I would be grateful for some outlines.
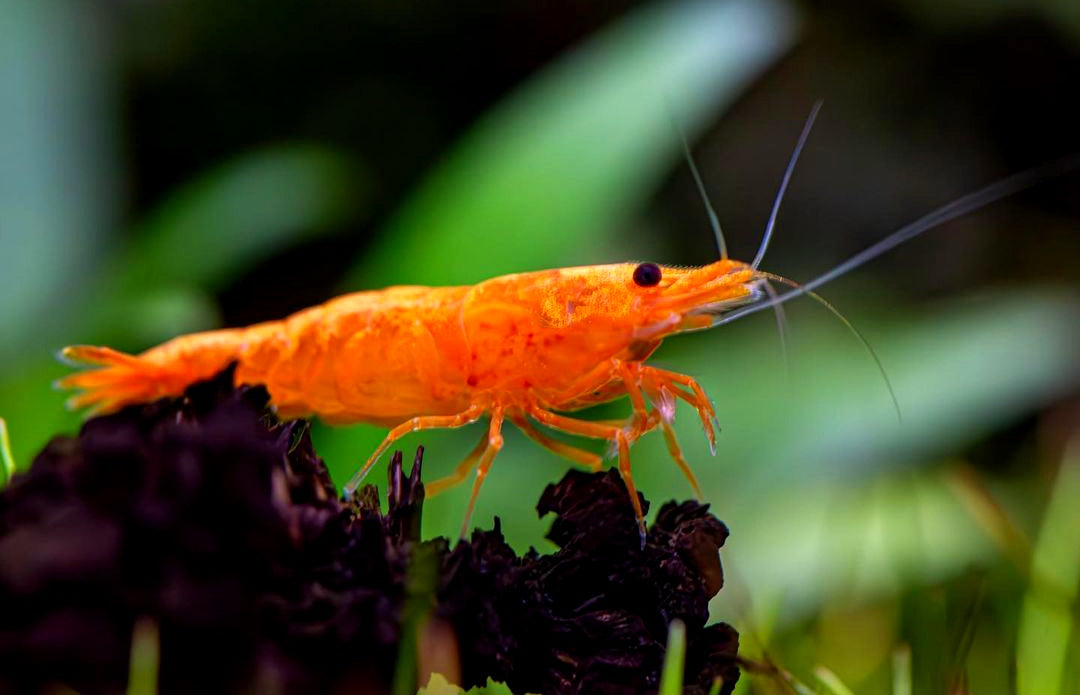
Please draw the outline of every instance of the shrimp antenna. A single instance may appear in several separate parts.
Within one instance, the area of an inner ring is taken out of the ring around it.
[[[787,324],[786,313],[782,304],[774,304],[774,311],[781,355],[785,369],[786,376],[790,377],[790,364],[787,335]],[[767,279],[764,283],[764,288],[770,299],[776,299],[779,295]]]
[[[725,240],[719,220],[714,208],[711,203],[701,176],[694,160],[685,134],[677,120],[673,116],[672,121],[679,133],[685,157],[699,193],[706,208],[710,223],[713,230],[718,250],[721,260],[728,260],[728,254]],[[787,344],[786,316],[781,304],[775,304],[774,309],[782,356],[786,369],[789,364]],[[814,118],[822,103],[818,101],[811,114],[810,120],[796,149],[796,159]],[[776,292],[769,283],[765,283],[766,290],[771,300],[777,298]],[[784,179],[790,178],[790,169],[794,162],[789,165],[789,172]],[[775,218],[775,206],[773,218],[770,222],[770,227]],[[764,252],[759,251],[759,257]],[[782,197],[783,188],[780,193]]]
[[[696,186],[705,206],[711,227],[714,233],[718,253],[723,261],[728,259],[727,246],[718,217],[711,203],[702,179],[691,152],[685,131],[676,114],[674,107],[669,98],[667,102],[668,114],[674,129],[679,136],[686,161],[694,179]]]
[[[811,292],[817,288],[929,230],[933,229],[995,202],[1050,180],[1061,177],[1080,169],[1080,152],[1037,167],[1012,175],[959,198],[906,225],[826,272],[794,289],[779,296],[734,310],[717,319],[713,325],[725,324],[765,309],[774,307]]]
[[[765,256],[776,222],[781,204],[796,164],[805,145],[818,114],[823,104],[823,100],[818,100],[812,107],[781,180],[781,184],[775,198],[759,249],[750,267],[756,270]]]
[[[892,383],[882,362],[869,341],[834,305],[820,295],[792,280],[775,274],[759,271],[758,274],[768,280],[773,280],[798,290],[820,304],[841,321],[854,336],[860,341],[875,363],[884,381],[896,413],[898,422],[902,422],[902,414],[899,402]]]
[[[680,136],[686,160],[695,182],[696,186],[706,208],[710,224],[713,230],[719,255],[722,260],[728,260],[728,255],[726,243],[718,217],[711,203],[702,179],[694,160],[685,134],[680,127]]]

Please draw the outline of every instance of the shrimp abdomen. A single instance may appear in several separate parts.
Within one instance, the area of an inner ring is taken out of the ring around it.
[[[397,287],[384,290],[350,294],[297,313],[276,324],[251,327],[240,353],[236,382],[266,384],[279,415],[286,418],[315,415],[335,424],[362,422],[395,425],[414,416],[457,412],[468,405],[466,374],[467,352],[458,318],[459,302],[466,288]]]

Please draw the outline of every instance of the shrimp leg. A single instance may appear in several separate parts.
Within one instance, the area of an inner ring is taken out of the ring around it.
[[[713,422],[717,419],[715,410],[710,400],[698,382],[692,377],[663,369],[642,365],[640,371],[643,383],[647,384],[647,390],[655,390],[658,394],[661,388],[666,387],[668,391],[693,406],[697,411],[703,425],[712,455],[716,455],[716,434]],[[692,393],[688,393],[680,386],[690,389]]]
[[[563,457],[571,460],[584,466],[593,472],[599,472],[602,468],[602,457],[597,454],[584,450],[550,437],[534,427],[526,418],[520,415],[511,415],[510,420],[527,436],[542,446]]]
[[[628,491],[638,524],[642,546],[644,546],[646,535],[645,522],[640,500],[632,477],[629,454],[629,445],[630,439],[627,432],[621,427],[581,420],[559,415],[543,409],[535,404],[529,404],[528,413],[539,422],[554,429],[573,434],[614,442],[617,448],[620,474]]]
[[[451,474],[425,485],[425,489],[429,496],[433,497],[456,485],[461,483],[475,466],[477,461],[484,452],[488,446],[489,440],[488,432],[486,430],[477,444]]]
[[[481,486],[489,472],[492,462],[504,444],[501,429],[503,422],[503,410],[495,409],[492,413],[489,428],[474,448],[450,475],[426,485],[426,489],[433,497],[460,483],[475,466],[477,471],[476,477],[461,531],[461,538],[466,537],[477,497]]]
[[[448,428],[460,427],[478,420],[484,413],[484,408],[479,405],[473,405],[456,415],[438,416],[420,416],[412,418],[390,430],[381,444],[375,450],[361,469],[356,473],[345,487],[344,492],[347,498],[353,494],[377,460],[396,440],[409,433],[425,429]]]
[[[487,446],[484,450],[477,465],[476,474],[461,531],[461,538],[466,538],[468,531],[476,500],[481,487],[489,472],[494,459],[502,447],[504,442],[501,432],[504,417],[502,408],[495,408],[492,412],[487,439]]]
[[[698,499],[702,499],[700,484],[685,458],[672,427],[673,407],[671,392],[675,392],[701,410],[698,400],[675,385],[657,384],[656,372],[665,372],[633,362],[618,364],[618,371],[627,390],[634,411],[633,426],[630,436],[632,442],[659,424],[663,432],[669,453],[691,485]],[[657,410],[649,412],[642,394],[642,386],[657,406]],[[708,419],[702,414],[710,444],[715,442],[715,437]],[[705,406],[711,410],[711,405],[705,397]],[[691,378],[685,377],[690,381],[697,385]]]
[[[669,454],[689,481],[698,500],[703,500],[703,495],[698,480],[685,458],[677,439],[671,423],[673,416],[673,408],[672,397],[668,389],[664,385],[657,388],[648,382],[645,386],[650,399],[658,405],[657,410],[653,412],[653,416],[657,418],[665,439]]]
[[[642,363],[634,362],[617,362],[616,370],[623,382],[632,405],[633,413],[631,420],[632,427],[631,432],[631,440],[635,440],[650,429],[649,424],[649,414],[646,403],[641,391]]]

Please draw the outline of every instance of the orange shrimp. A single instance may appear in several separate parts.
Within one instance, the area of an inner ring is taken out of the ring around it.
[[[475,466],[476,476],[466,518],[467,526],[477,494],[503,442],[501,429],[507,419],[542,445],[592,469],[601,468],[601,457],[544,435],[532,422],[568,433],[607,440],[618,452],[618,465],[640,524],[643,515],[630,470],[629,446],[646,431],[662,428],[672,455],[700,495],[699,486],[681,452],[670,425],[676,397],[696,408],[711,444],[715,449],[714,409],[694,378],[646,365],[645,360],[669,335],[710,327],[718,314],[759,298],[765,276],[742,262],[723,260],[695,269],[631,263],[550,270],[502,276],[469,287],[398,287],[346,295],[278,321],[179,337],[135,356],[102,347],[76,346],[63,349],[65,359],[106,368],[72,374],[58,385],[85,391],[69,400],[73,408],[89,407],[100,413],[180,393],[187,386],[236,362],[235,382],[265,385],[281,418],[315,415],[334,424],[364,422],[393,427],[347,488],[350,492],[386,449],[404,434],[418,430],[464,426],[489,415],[491,421],[480,443],[451,475],[428,486],[433,495],[464,479]],[[591,422],[562,414],[623,396],[629,395],[634,412],[626,423]]]
[[[450,475],[427,486],[434,495],[476,473],[461,535],[466,533],[477,496],[503,443],[502,428],[507,419],[541,445],[594,471],[602,467],[602,457],[543,434],[532,422],[570,434],[606,440],[614,451],[644,540],[644,519],[631,472],[629,448],[643,434],[660,428],[671,455],[700,498],[700,488],[680,448],[671,425],[677,398],[695,408],[715,454],[715,410],[695,378],[645,364],[665,337],[715,326],[808,294],[848,322],[811,290],[924,232],[1006,196],[1080,168],[1080,155],[1017,174],[956,200],[906,226],[803,286],[758,269],[774,226],[781,199],[820,103],[808,119],[786,171],[758,252],[752,264],[728,259],[711,206],[722,259],[696,269],[629,263],[548,270],[497,277],[472,286],[430,288],[410,286],[348,294],[278,321],[182,336],[134,356],[103,347],[75,346],[62,350],[65,359],[104,368],[73,374],[58,382],[60,387],[83,390],[69,401],[73,408],[89,407],[98,413],[181,393],[190,383],[210,377],[235,361],[235,382],[265,385],[281,418],[316,415],[331,423],[372,423],[392,428],[344,490],[351,493],[379,458],[401,436],[419,430],[460,427],[489,416],[489,424],[479,443]],[[623,422],[590,422],[564,414],[628,395],[633,413]],[[768,281],[787,283],[795,289],[777,296]]]

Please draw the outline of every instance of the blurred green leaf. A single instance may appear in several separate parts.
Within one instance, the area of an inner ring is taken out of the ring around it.
[[[1071,0],[998,0],[992,3],[987,3],[980,0],[951,0],[947,2],[935,2],[931,0],[902,0],[896,6],[919,20],[944,31],[959,26],[970,32],[980,25],[990,25],[1006,21],[1015,21],[1018,15],[1048,21],[1064,32],[1069,32],[1074,39],[1080,38],[1080,5]]]
[[[683,691],[683,674],[685,666],[686,638],[686,628],[683,622],[676,619],[669,624],[667,644],[659,688],[659,695],[680,695]]]
[[[0,374],[18,369],[11,361],[27,350],[39,349],[55,338],[75,311],[71,298],[83,292],[109,229],[115,224],[120,177],[114,153],[114,115],[109,104],[114,88],[108,68],[109,48],[94,5],[60,0],[0,3],[0,176],[0,245],[5,255],[0,274]]]
[[[1074,433],[1058,474],[1035,547],[1029,589],[1023,600],[1018,637],[1016,678],[1018,695],[1054,695],[1076,691],[1072,687],[1064,689],[1070,637],[1075,619],[1077,588],[1080,581],[1080,515],[1077,511],[1080,500],[1080,433]]]
[[[0,488],[5,487],[15,470],[14,458],[11,449],[6,421],[0,416]]]
[[[450,683],[440,674],[433,674],[429,682],[426,686],[420,688],[417,695],[459,695],[464,691],[459,687]]]
[[[888,477],[860,485],[839,486],[835,482],[779,486],[769,496],[757,499],[757,508],[729,514],[721,503],[713,508],[732,527],[734,536],[724,554],[729,578],[742,589],[719,593],[712,607],[716,615],[738,615],[746,612],[736,603],[748,592],[756,603],[782,602],[776,616],[780,625],[788,625],[814,614],[830,601],[841,600],[847,605],[856,605],[895,591],[901,586],[924,585],[951,576],[971,565],[995,557],[995,547],[950,493],[945,479],[939,475],[906,475]],[[942,529],[930,534],[923,529]]]
[[[894,651],[892,662],[892,695],[912,695],[912,656],[910,647],[906,644],[898,646]]]
[[[136,620],[132,638],[128,683],[126,695],[155,695],[159,692],[158,685],[160,654],[160,639],[158,625],[150,618],[144,617]]]
[[[539,73],[499,105],[472,129],[408,200],[348,278],[349,288],[415,283],[433,285],[474,282],[493,275],[559,265],[626,259],[610,257],[619,223],[626,221],[678,161],[682,150],[672,119],[674,115],[692,133],[729,102],[792,44],[795,20],[787,4],[773,0],[692,1],[655,3],[625,18]]]
[[[440,674],[433,674],[427,686],[421,688],[416,695],[513,695],[509,687],[504,684],[494,682],[489,678],[487,684],[483,686],[477,686],[466,691],[459,687],[450,683]]]
[[[826,690],[826,692],[835,695],[855,695],[852,691],[835,673],[825,666],[819,664],[814,671],[814,675]]]
[[[167,198],[136,231],[134,243],[116,264],[119,287],[127,293],[170,284],[195,286],[208,290],[220,289],[223,284],[256,263],[303,240],[328,232],[357,213],[364,201],[355,166],[338,152],[317,145],[289,144],[261,149],[236,158],[195,179]]]
[[[103,301],[95,305],[95,310],[89,314],[90,324],[81,332],[85,336],[95,336],[112,346],[131,346],[135,349],[152,346],[177,335],[203,330],[220,325],[221,317],[217,303],[212,295],[191,285],[175,286],[162,285],[149,288],[144,292],[118,297],[113,301]],[[80,341],[85,342],[91,338],[83,337]]]
[[[50,438],[61,433],[71,432],[78,427],[81,417],[65,408],[64,403],[67,396],[51,388],[51,384],[66,373],[70,373],[70,369],[57,361],[52,353],[43,351],[26,358],[20,363],[18,372],[10,375],[0,383],[0,412],[7,421],[11,439],[11,447],[16,469],[21,470],[29,466],[32,456],[39,452]]]

